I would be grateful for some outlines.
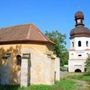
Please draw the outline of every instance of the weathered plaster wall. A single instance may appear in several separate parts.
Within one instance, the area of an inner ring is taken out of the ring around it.
[[[57,81],[61,80],[60,79],[60,59],[56,57],[55,62],[55,69],[56,75],[55,76]]]
[[[53,84],[54,82],[54,69],[55,71],[54,66],[55,66],[54,63],[55,65],[54,60],[52,60],[49,56],[48,58],[47,54],[43,54],[46,52],[43,53],[38,50],[36,49],[38,48],[34,49],[36,48],[32,49],[34,48],[29,48],[29,49],[24,47],[22,50],[22,53],[26,53],[26,52],[31,54],[31,59],[30,57],[31,62],[30,60],[31,64],[30,71],[30,77],[31,75],[30,80],[30,84]]]
[[[50,51],[51,54],[53,52],[49,50],[50,44],[49,47],[47,45],[41,44],[14,44],[16,45],[12,44],[10,45],[0,45],[0,49],[2,49],[6,52],[8,52],[12,53],[12,70],[11,68],[12,75],[9,77],[13,78],[11,79],[11,83],[18,83],[18,77],[17,75],[20,69],[20,67],[16,65],[16,55],[19,55],[17,54],[22,55],[24,53],[30,53],[31,57],[30,58],[31,62],[30,60],[31,63],[30,70],[30,84],[53,84],[54,82],[55,74],[54,76],[55,72],[55,63],[54,59],[50,59],[52,58],[50,57],[46,54]],[[2,62],[1,63],[2,65]]]

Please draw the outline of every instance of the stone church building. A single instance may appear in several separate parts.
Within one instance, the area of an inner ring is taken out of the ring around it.
[[[22,86],[26,86],[30,84],[47,84],[49,85],[54,84],[55,80],[59,80],[60,78],[60,62],[59,58],[55,57],[57,56],[53,54],[53,47],[54,43],[47,38],[35,25],[31,24],[24,24],[26,25],[21,25],[9,27],[3,28],[0,29],[0,84],[20,84]]]
[[[76,13],[75,16],[75,20],[76,24],[74,29],[71,30],[70,35],[70,43],[69,58],[68,64],[69,66],[69,72],[84,72],[85,70],[85,62],[87,58],[90,53],[90,28],[89,30],[86,26],[85,28],[85,24],[83,23],[84,17],[83,13],[80,11]]]

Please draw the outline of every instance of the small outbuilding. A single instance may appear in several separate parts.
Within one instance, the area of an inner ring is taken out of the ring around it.
[[[60,78],[60,62],[59,58],[55,57],[57,56],[53,54],[53,47],[54,43],[47,38],[35,25],[31,24],[24,24],[26,25],[21,25],[9,27],[3,28],[0,29],[0,84],[4,84],[2,85],[9,84],[20,84],[22,86],[26,86],[30,84],[47,84],[49,85],[54,84],[55,80],[59,80]]]

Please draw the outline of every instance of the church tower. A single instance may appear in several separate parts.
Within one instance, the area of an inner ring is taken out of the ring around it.
[[[69,72],[84,72],[85,70],[85,62],[87,58],[90,53],[90,30],[86,27],[85,26],[83,22],[84,20],[84,15],[81,11],[77,11],[79,12],[76,12],[75,16],[75,20],[76,24],[75,23],[75,28],[71,30],[70,35],[70,44],[69,55],[69,59],[68,63],[69,67]]]

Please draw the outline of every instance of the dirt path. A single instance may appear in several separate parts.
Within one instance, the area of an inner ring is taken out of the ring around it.
[[[74,80],[76,83],[77,89],[74,90],[90,90],[88,83],[85,81],[79,80],[75,80],[74,78]]]
[[[75,83],[76,81],[76,86],[75,90],[90,90],[90,86],[87,81],[75,79],[73,78],[69,78],[72,79]],[[62,72],[61,70],[61,78],[67,78],[69,76],[78,75],[82,75],[82,73],[74,73]]]

